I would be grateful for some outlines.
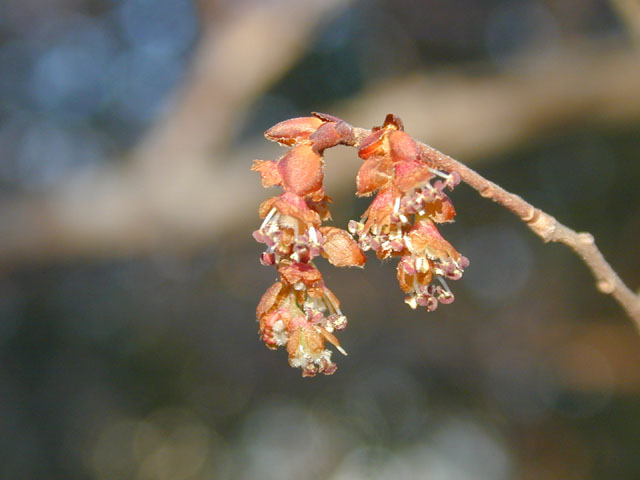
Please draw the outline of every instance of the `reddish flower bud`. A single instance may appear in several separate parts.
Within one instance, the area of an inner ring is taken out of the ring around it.
[[[272,127],[265,132],[265,137],[270,140],[289,146],[295,145],[307,140],[311,135],[314,132],[322,125],[323,121],[316,117],[298,117],[281,122]]]

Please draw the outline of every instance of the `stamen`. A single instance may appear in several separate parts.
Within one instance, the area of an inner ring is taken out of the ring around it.
[[[325,295],[323,295],[323,299],[325,304],[332,314],[333,313],[337,313],[338,315],[342,315],[342,313],[339,307],[332,300],[329,296]]]
[[[413,287],[415,292],[418,293],[420,292],[420,288],[417,281],[417,276],[414,275],[413,278]]]
[[[447,283],[443,277],[439,276],[437,278],[443,286],[446,291],[451,294],[452,293]]]
[[[348,353],[340,346],[336,345],[337,350],[345,356],[348,356]]]
[[[409,236],[407,235],[404,236],[404,241],[407,248],[411,251],[413,251],[413,248],[412,243]]]
[[[450,174],[445,173],[436,169],[429,167],[428,170],[432,173],[445,179],[448,179],[450,176]]]
[[[308,230],[310,239],[313,243],[317,243],[317,239],[316,232],[315,228],[312,226],[310,226]]]
[[[272,208],[265,218],[260,228],[261,231],[268,223],[277,211],[276,207]]]
[[[400,202],[401,198],[399,197],[397,197],[395,201],[394,208],[394,213],[398,214],[400,206]]]

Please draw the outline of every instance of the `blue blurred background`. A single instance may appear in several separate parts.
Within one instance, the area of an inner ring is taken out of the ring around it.
[[[639,285],[640,188],[640,29],[624,9],[634,2],[597,0],[361,1],[3,0],[0,4],[0,431],[0,479],[124,479],[568,479],[640,477],[640,338],[618,305],[597,291],[587,269],[564,246],[544,245],[511,215],[462,185],[452,194],[459,220],[441,231],[472,263],[462,280],[452,285],[457,301],[430,314],[408,310],[395,280],[394,263],[369,262],[365,270],[341,270],[321,265],[328,286],[337,294],[351,323],[340,339],[349,353],[333,376],[305,380],[287,365],[285,352],[269,352],[257,338],[254,306],[275,277],[272,269],[261,267],[251,233],[259,224],[256,205],[270,195],[249,168],[254,158],[276,158],[283,151],[262,139],[262,131],[286,118],[325,110],[361,127],[377,126],[390,111],[401,116],[410,134],[452,155],[576,229],[592,232],[608,260],[633,289]],[[340,149],[327,153],[327,187],[336,226],[358,217],[367,203],[352,196],[359,161],[352,150]]]

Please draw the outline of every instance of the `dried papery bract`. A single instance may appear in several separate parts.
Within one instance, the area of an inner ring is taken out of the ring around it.
[[[332,351],[326,348],[326,341],[346,355],[333,333],[346,327],[347,321],[334,294],[325,286],[323,278],[313,260],[321,255],[335,266],[363,266],[366,259],[364,251],[373,250],[379,259],[398,257],[397,276],[400,287],[407,295],[405,302],[412,308],[422,307],[431,312],[441,303],[450,303],[455,299],[445,280],[459,280],[469,261],[440,235],[435,223],[452,222],[456,211],[444,190],[452,190],[460,181],[459,176],[438,170],[423,156],[417,143],[403,131],[401,119],[389,114],[381,127],[374,127],[366,138],[357,141],[350,126],[338,118],[323,113],[284,121],[267,130],[265,137],[291,148],[277,161],[255,160],[252,169],[260,173],[263,187],[280,186],[284,192],[261,203],[259,210],[263,223],[253,234],[255,239],[267,247],[259,259],[264,266],[276,266],[280,279],[266,291],[256,309],[261,338],[270,349],[286,346],[290,365],[301,369],[304,377],[319,373],[332,374],[337,368],[331,359]],[[327,206],[330,201],[323,186],[324,150],[340,144],[358,147],[358,156],[364,161],[356,177],[356,195],[375,196],[359,221],[349,221],[348,231],[335,227],[321,225],[331,217]]]

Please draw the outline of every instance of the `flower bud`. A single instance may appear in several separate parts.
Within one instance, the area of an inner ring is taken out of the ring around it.
[[[309,139],[310,136],[323,124],[323,120],[316,117],[298,117],[281,122],[272,127],[265,132],[265,137],[272,141],[276,141],[284,145],[291,146],[296,145]]]

